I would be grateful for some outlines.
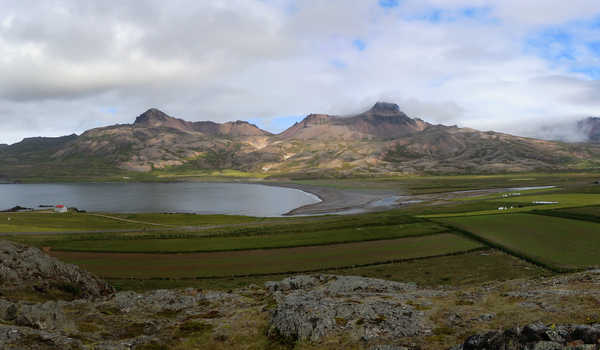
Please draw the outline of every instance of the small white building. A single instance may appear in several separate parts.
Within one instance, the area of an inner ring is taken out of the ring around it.
[[[58,213],[67,213],[68,210],[67,209],[64,205],[56,205],[55,208],[55,212]]]

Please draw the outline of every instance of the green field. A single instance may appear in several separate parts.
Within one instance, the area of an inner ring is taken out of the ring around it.
[[[600,236],[600,224],[591,222],[538,215],[526,214],[509,214],[505,215],[487,215],[457,217],[438,219],[441,223],[448,224],[476,235],[488,241],[506,248],[520,255],[529,257],[544,264],[560,268],[582,268],[600,266],[600,245],[596,244]]]
[[[448,231],[444,227],[428,222],[382,226],[371,226],[333,230],[275,234],[263,234],[254,236],[212,237],[157,239],[150,239],[131,237],[114,237],[114,239],[75,240],[63,240],[48,244],[53,250],[101,252],[200,252],[244,250],[321,245],[352,242],[391,239],[411,236],[433,234]]]
[[[180,213],[167,214],[165,213],[137,213],[135,214],[110,214],[112,216],[129,220],[153,223],[164,225],[181,226],[193,226],[216,225],[267,222],[272,221],[295,220],[292,218],[262,218],[234,215],[204,215]]]
[[[119,277],[150,278],[156,277],[171,278],[186,278],[293,272],[298,272],[376,263],[457,253],[483,247],[480,243],[452,234],[441,234],[432,236],[400,238],[402,239],[319,246],[262,250],[220,252],[208,253],[170,254],[87,253],[83,252],[52,252],[52,255],[64,261],[77,264],[103,277],[115,278]]]
[[[115,230],[140,229],[151,226],[143,224],[121,221],[102,217],[94,216],[83,213],[61,213],[25,212],[17,213],[0,213],[0,232],[47,232],[70,231]]]
[[[565,209],[551,210],[538,211],[532,212],[536,214],[551,216],[588,221],[596,222],[600,222],[600,206],[590,206],[586,207],[570,208]]]
[[[483,250],[468,253],[420,259],[363,267],[331,269],[325,273],[371,277],[403,282],[412,281],[423,287],[437,287],[442,285],[457,286],[465,286],[476,285],[490,281],[507,280],[519,278],[527,278],[552,275],[553,273],[545,269],[535,266],[515,257],[493,250]],[[109,282],[120,290],[131,290],[142,291],[169,288],[193,287],[205,289],[215,289],[228,290],[242,287],[252,284],[261,285],[268,281],[278,280],[294,274],[280,274],[276,275],[263,275],[244,277],[228,277],[205,279],[137,279],[110,278]]]
[[[511,213],[520,213],[529,212],[535,210],[548,210],[570,208],[575,207],[600,205],[600,195],[587,193],[545,193],[541,194],[530,194],[522,196],[507,198],[487,199],[479,201],[470,200],[447,210],[438,210],[438,212],[429,212],[425,211],[426,215],[420,215],[420,217],[429,218],[436,218],[450,216],[464,216],[483,215],[498,214],[503,215]],[[514,207],[507,211],[499,211],[498,208],[502,206]],[[551,204],[537,204],[533,202],[558,202]]]

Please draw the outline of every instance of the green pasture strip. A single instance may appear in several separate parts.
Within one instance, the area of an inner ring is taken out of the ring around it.
[[[126,222],[107,218],[90,215],[83,213],[47,213],[25,212],[20,212],[16,213],[0,213],[0,232],[47,232],[70,231],[102,230],[137,229],[141,229],[148,226],[143,224]]]
[[[596,244],[600,236],[600,224],[589,222],[538,215],[527,214],[511,214],[507,215],[499,215],[456,217],[435,220],[438,222],[447,224],[451,227],[465,231],[478,237],[484,242],[530,261],[550,268],[556,271],[586,268],[600,265],[600,245]]]
[[[278,248],[334,244],[364,241],[382,240],[413,236],[437,234],[448,230],[436,224],[424,222],[422,223],[393,225],[387,226],[372,226],[323,231],[303,232],[269,235],[226,237],[205,237],[178,239],[94,240],[63,240],[51,245],[53,250],[70,251],[109,252],[134,253],[139,252],[166,253],[204,252]]]
[[[206,215],[179,213],[168,214],[166,213],[134,213],[130,214],[106,214],[108,215],[128,220],[140,221],[163,225],[182,226],[192,226],[215,225],[249,223],[256,223],[274,221],[283,221],[287,218],[264,218],[235,215]]]
[[[433,218],[467,216],[491,215],[495,214],[504,215],[512,213],[519,213],[528,212],[534,210],[548,210],[568,208],[585,206],[600,205],[600,195],[594,194],[570,193],[554,193],[552,194],[545,194],[531,195],[519,197],[513,197],[500,200],[477,202],[480,203],[490,203],[497,209],[477,210],[468,212],[450,213],[443,213],[419,215],[418,217],[425,218]],[[506,211],[501,211],[496,208],[507,205],[515,207]],[[555,204],[536,204],[533,202],[559,202]]]
[[[283,224],[279,222],[273,223],[262,222],[243,224],[233,224],[238,226],[210,228],[194,231],[171,229],[153,232],[136,231],[121,233],[108,232],[104,233],[57,234],[19,235],[5,236],[2,238],[39,247],[43,246],[52,247],[68,242],[83,241],[137,240],[197,239],[198,238],[221,237],[272,236],[282,234],[297,234],[335,230],[385,226],[422,223],[426,226],[431,227],[425,220],[393,213],[374,213],[349,216],[331,216],[303,218]],[[97,245],[103,243],[93,243]],[[136,243],[127,243],[133,245]]]
[[[333,245],[260,250],[202,253],[174,254],[152,254],[65,252],[51,252],[54,256],[66,262],[78,264],[87,270],[103,277],[112,278],[150,278],[154,277],[173,278],[205,278],[219,276],[241,276],[261,274],[306,272],[339,267],[397,261],[414,258],[435,256],[468,251],[485,247],[480,243],[454,234],[439,234],[441,235]]]
[[[560,191],[560,188],[555,187],[553,188],[537,189],[521,191],[523,190],[513,190],[493,193],[491,194],[485,194],[477,196],[458,198],[454,198],[450,200],[454,201],[466,201],[493,200],[498,200],[502,201],[507,200],[509,201],[513,198],[539,194],[542,193],[556,192]],[[506,195],[514,194],[519,192],[520,196],[515,196],[503,197],[503,195]]]
[[[555,210],[537,210],[531,211],[531,214],[543,215],[548,216],[559,217],[569,219],[588,221],[600,223],[600,206],[589,206],[587,207],[571,208]]]

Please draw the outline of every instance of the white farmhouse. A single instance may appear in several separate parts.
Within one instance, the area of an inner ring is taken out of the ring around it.
[[[54,207],[56,213],[66,213],[68,211],[66,207],[63,205],[56,205],[55,208]]]

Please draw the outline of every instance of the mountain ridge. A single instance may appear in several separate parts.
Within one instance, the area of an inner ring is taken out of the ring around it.
[[[87,130],[79,136],[72,135],[61,138],[32,138],[7,147],[0,147],[0,174],[16,177],[29,176],[44,170],[44,174],[62,174],[67,168],[76,174],[92,171],[96,174],[126,172],[197,172],[229,169],[267,176],[322,176],[326,174],[334,176],[357,176],[395,173],[400,174],[458,174],[566,170],[600,166],[599,144],[572,144],[521,137],[492,131],[484,132],[473,129],[431,124],[417,118],[412,118],[402,112],[396,103],[378,102],[365,112],[348,116],[321,114],[310,114],[281,133],[272,134],[244,121],[218,123],[207,121],[192,122],[173,117],[155,108],[151,108],[138,116],[132,124],[119,124]]]

